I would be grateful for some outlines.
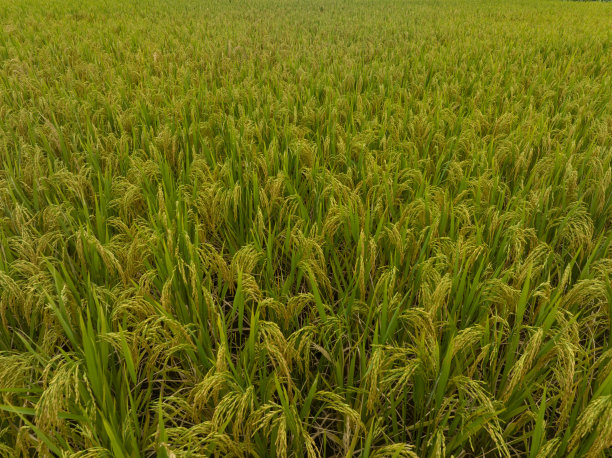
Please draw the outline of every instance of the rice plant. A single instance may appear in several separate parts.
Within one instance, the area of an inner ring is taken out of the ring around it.
[[[235,1],[0,0],[0,456],[117,457],[471,457],[610,457],[612,431],[612,4],[603,2],[528,1],[276,0]]]

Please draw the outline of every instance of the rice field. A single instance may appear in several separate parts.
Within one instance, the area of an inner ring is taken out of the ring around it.
[[[451,0],[253,0],[130,0],[0,0],[0,457],[136,457],[604,457],[612,452],[612,4],[599,2]]]

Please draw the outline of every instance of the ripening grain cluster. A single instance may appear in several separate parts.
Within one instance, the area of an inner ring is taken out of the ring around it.
[[[612,433],[612,4],[599,2],[452,0],[139,0],[0,0],[0,456],[13,457],[455,457],[611,457]]]

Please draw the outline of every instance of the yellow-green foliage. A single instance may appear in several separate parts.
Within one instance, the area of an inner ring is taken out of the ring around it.
[[[0,0],[0,455],[82,457],[189,456],[324,457],[605,456],[612,442],[612,4],[544,1],[242,0]]]

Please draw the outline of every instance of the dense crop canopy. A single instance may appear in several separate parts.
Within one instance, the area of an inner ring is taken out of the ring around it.
[[[183,456],[336,457],[604,456],[612,443],[612,3],[527,1],[273,0],[240,1],[0,0],[0,456]]]

